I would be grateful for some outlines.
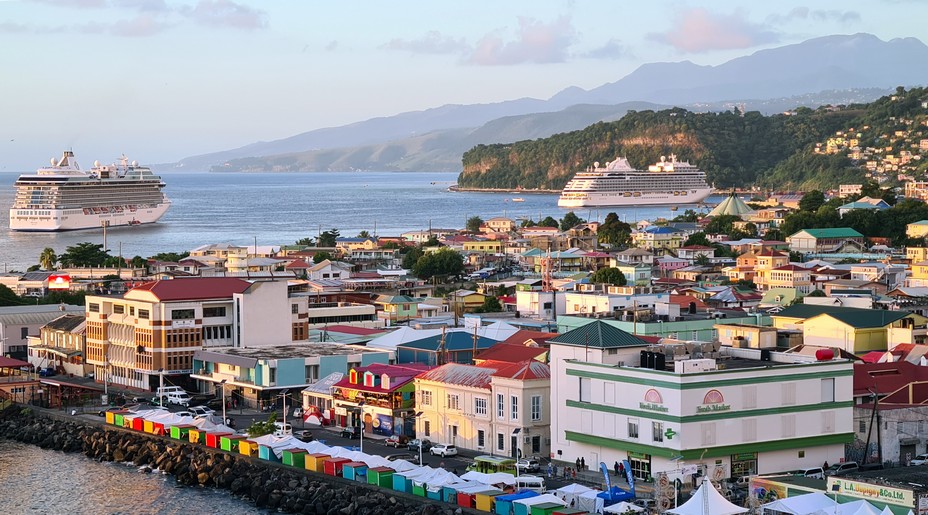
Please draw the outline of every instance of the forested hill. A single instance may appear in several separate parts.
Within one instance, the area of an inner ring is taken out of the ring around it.
[[[913,140],[918,153],[918,137],[925,138],[928,89],[918,88],[906,91],[899,87],[895,95],[884,97],[870,104],[809,109],[799,108],[789,113],[766,116],[756,112],[693,113],[679,108],[657,111],[632,111],[616,122],[598,123],[584,129],[532,141],[523,141],[510,144],[478,145],[463,155],[463,171],[457,179],[460,187],[515,189],[560,189],[576,173],[597,161],[604,163],[623,155],[634,167],[643,168],[672,153],[682,160],[691,162],[707,172],[710,184],[718,188],[758,186],[781,189],[830,188],[842,183],[863,181],[871,155],[860,149],[910,148]],[[836,135],[852,136],[842,140],[856,145],[833,146]]]

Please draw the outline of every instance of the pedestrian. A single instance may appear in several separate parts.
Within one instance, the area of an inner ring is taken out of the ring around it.
[[[572,479],[574,479],[575,480],[577,476],[577,471],[578,470],[574,469],[572,471]]]
[[[828,464],[827,460],[826,460],[823,465],[823,469],[827,469],[829,468],[829,464]]]
[[[582,456],[580,459],[580,465],[579,470],[583,471],[584,470],[586,469],[585,462],[585,460]]]
[[[555,464],[552,465],[553,469],[553,477],[557,478],[558,476],[558,466]]]
[[[614,469],[616,476],[620,476],[620,470],[619,466],[620,466],[619,462],[616,460],[614,463]]]
[[[548,478],[552,478],[552,465],[549,461],[549,463],[547,467],[547,476]]]
[[[618,466],[619,473],[618,474],[620,477],[625,475],[625,472],[624,463],[619,463]]]
[[[578,456],[575,461],[575,468],[578,469],[580,468],[581,464],[580,458]]]

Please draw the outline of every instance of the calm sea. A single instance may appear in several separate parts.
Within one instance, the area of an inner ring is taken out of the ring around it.
[[[242,500],[231,498],[227,492],[213,489],[178,487],[171,477],[157,473],[145,474],[132,464],[102,463],[88,459],[80,454],[69,454],[48,450],[0,438],[0,494],[4,514],[80,514],[85,515],[108,514],[257,514],[265,513]]]
[[[447,188],[457,180],[455,173],[335,172],[279,174],[209,173],[164,174],[165,191],[174,204],[158,224],[107,229],[107,247],[116,255],[121,247],[122,255],[147,257],[163,251],[187,251],[203,244],[226,243],[242,245],[262,245],[292,244],[300,238],[317,236],[319,232],[336,228],[342,236],[353,237],[363,230],[380,235],[397,235],[406,231],[432,228],[462,228],[470,216],[541,219],[549,215],[559,220],[568,211],[557,207],[557,194],[448,192]],[[8,270],[23,270],[37,263],[42,249],[51,246],[59,255],[69,246],[82,242],[103,243],[102,229],[54,233],[19,233],[9,231],[8,209],[12,204],[17,173],[0,172],[0,263]],[[597,210],[579,210],[575,213],[583,219],[601,220],[613,210],[626,222],[674,216],[669,206],[653,207],[604,208]],[[517,196],[525,201],[512,202]]]

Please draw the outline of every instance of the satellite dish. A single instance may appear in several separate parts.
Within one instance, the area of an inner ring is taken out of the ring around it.
[[[51,165],[55,166],[54,165],[56,164],[56,160],[53,156],[50,160]]]
[[[600,165],[601,164],[597,161],[595,162],[594,163],[594,167],[598,168]]]
[[[132,165],[133,167],[137,167],[138,165],[138,161],[132,161]]]
[[[95,160],[94,163],[94,167],[99,167],[100,165],[100,164],[99,160]]]

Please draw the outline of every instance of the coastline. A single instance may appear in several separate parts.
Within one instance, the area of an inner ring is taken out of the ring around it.
[[[534,194],[560,194],[562,190],[546,189],[515,189],[493,188],[486,188],[464,187],[455,184],[448,187],[448,191],[455,192],[493,193],[502,193],[525,194],[529,195]]]

